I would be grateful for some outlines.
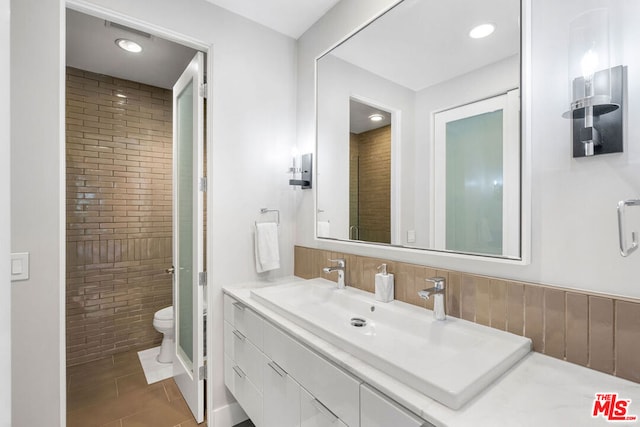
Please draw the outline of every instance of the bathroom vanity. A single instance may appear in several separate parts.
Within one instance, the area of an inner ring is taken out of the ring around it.
[[[320,426],[381,427],[533,425],[601,425],[607,422],[601,417],[592,417],[595,394],[615,392],[622,398],[632,400],[628,414],[640,413],[640,388],[637,384],[529,351],[528,339],[453,318],[440,322],[432,320],[432,312],[397,301],[386,303],[376,302],[372,294],[354,289],[336,290],[335,283],[322,279],[286,278],[274,283],[254,282],[224,287],[224,376],[226,385],[256,426]],[[356,326],[339,318],[351,311],[370,324]],[[376,348],[380,340],[390,339],[393,343]],[[392,331],[396,326],[405,332]]]

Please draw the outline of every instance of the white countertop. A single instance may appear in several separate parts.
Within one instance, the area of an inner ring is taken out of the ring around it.
[[[453,410],[403,384],[381,371],[329,343],[262,305],[250,296],[250,289],[304,280],[294,277],[288,277],[272,282],[251,282],[223,287],[224,292],[246,304],[267,319],[331,361],[376,388],[408,409],[436,426],[563,426],[612,425],[601,416],[593,419],[592,415],[595,393],[618,393],[619,399],[631,399],[627,415],[640,415],[640,385],[635,383],[537,353],[531,352],[495,382],[459,410]],[[640,421],[621,423],[625,425],[640,425]]]

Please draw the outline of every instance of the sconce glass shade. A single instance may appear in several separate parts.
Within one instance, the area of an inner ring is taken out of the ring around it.
[[[585,117],[585,108],[593,106],[593,115],[597,116],[616,110],[619,106],[611,103],[611,79],[609,45],[609,17],[607,9],[600,8],[587,11],[575,18],[570,24],[569,69],[570,92],[571,118]]]
[[[588,157],[596,155],[623,152],[622,107],[623,103],[625,67],[619,65],[614,67],[610,66],[609,15],[607,9],[601,8],[587,11],[579,15],[570,23],[569,56],[570,109],[563,116],[572,120],[572,135],[573,157]]]

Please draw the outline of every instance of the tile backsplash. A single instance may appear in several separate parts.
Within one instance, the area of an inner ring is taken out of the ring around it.
[[[629,298],[622,298],[559,288],[547,285],[521,282],[368,257],[295,246],[295,275],[302,278],[322,277],[336,281],[336,275],[322,273],[322,268],[330,264],[328,259],[345,258],[347,263],[347,273],[345,277],[347,285],[374,293],[374,276],[377,271],[377,266],[384,262],[395,276],[395,299],[432,310],[433,300],[424,301],[417,296],[417,292],[429,286],[423,279],[434,276],[446,277],[446,314],[530,338],[535,351],[636,382],[640,381],[640,301]]]

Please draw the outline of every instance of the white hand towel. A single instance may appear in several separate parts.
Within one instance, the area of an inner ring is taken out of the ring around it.
[[[280,268],[278,237],[278,228],[276,222],[265,222],[261,223],[256,223],[255,244],[256,269],[258,273],[260,273]]]
[[[328,221],[318,221],[317,226],[317,231],[318,237],[330,237],[330,222]]]

